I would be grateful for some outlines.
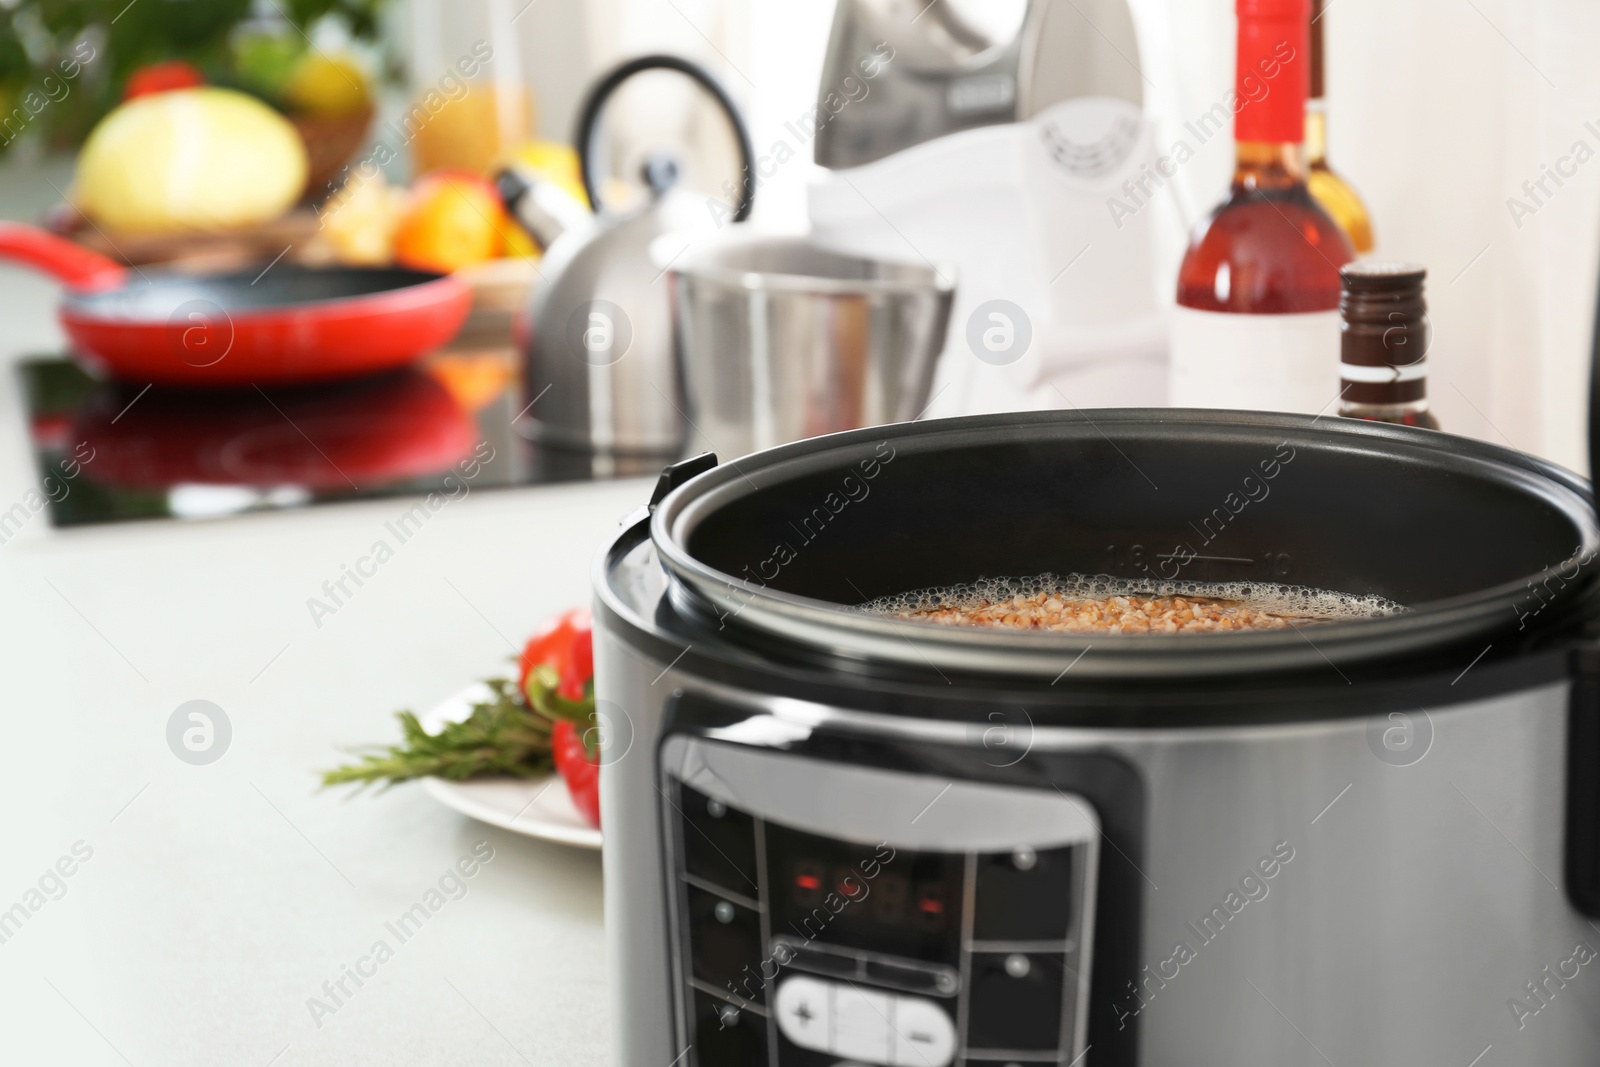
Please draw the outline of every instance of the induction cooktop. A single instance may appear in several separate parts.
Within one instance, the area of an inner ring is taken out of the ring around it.
[[[365,499],[436,495],[455,499],[473,491],[656,474],[671,457],[610,457],[543,446],[525,437],[529,410],[509,351],[443,351],[413,368],[358,380],[300,388],[252,388],[208,392],[98,381],[62,355],[25,359],[19,367],[40,483],[39,503],[57,528],[155,518],[200,519]]]

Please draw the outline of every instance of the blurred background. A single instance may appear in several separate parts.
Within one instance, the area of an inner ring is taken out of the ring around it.
[[[835,6],[827,1],[774,5],[712,0],[465,0],[232,0],[201,5],[179,0],[49,2],[15,0],[0,7],[0,98],[9,114],[0,164],[0,215],[36,222],[62,208],[84,136],[139,80],[147,88],[194,77],[243,90],[288,115],[307,138],[313,171],[305,192],[313,206],[337,190],[341,167],[374,159],[393,197],[421,175],[443,168],[483,172],[510,153],[578,182],[570,148],[581,100],[598,75],[622,59],[649,51],[689,56],[713,72],[740,106],[758,154],[788,143],[796,156],[760,176],[755,222],[803,227],[816,167],[794,131],[817,102]],[[1434,337],[1430,395],[1445,427],[1583,466],[1581,392],[1594,302],[1600,169],[1575,162],[1536,204],[1524,190],[1583,142],[1600,148],[1599,75],[1587,56],[1600,28],[1600,11],[1572,0],[1477,0],[1455,4],[1337,0],[1324,15],[1330,145],[1338,169],[1363,195],[1377,228],[1380,254],[1427,264]],[[1085,1],[1048,5],[1052,40],[1036,75],[1047,81],[1070,53],[1131,84],[1164,152],[1231,87],[1233,26],[1230,0],[1131,0],[1132,38],[1117,32],[1122,5]],[[696,89],[656,74],[618,96],[607,135],[618,147],[643,134],[687,145],[709,188],[720,186],[731,149],[715,115],[687,102]],[[1201,143],[1173,180],[1179,218],[1157,237],[1173,270],[1186,231],[1225,191],[1233,158],[1227,136]],[[366,188],[346,224],[295,245],[292,256],[382,257],[394,202]],[[32,274],[0,266],[0,286],[7,309],[53,300],[51,284]],[[57,348],[61,338],[43,315],[8,315],[9,350]],[[409,144],[392,143],[408,112],[429,92],[445,95],[448,108]],[[1019,22],[1024,4],[939,2],[979,26]],[[148,259],[202,251],[118,240],[105,222],[85,240]],[[253,237],[247,251],[270,256],[305,229],[304,223]],[[456,65],[486,41],[493,57],[465,76]],[[458,196],[445,195],[432,211],[447,219]],[[513,226],[508,252],[529,251]],[[476,87],[459,102],[450,99],[458,82]],[[1042,406],[1038,393],[1002,406]],[[69,78],[73,54],[94,56]],[[217,263],[230,249],[203,249]]]

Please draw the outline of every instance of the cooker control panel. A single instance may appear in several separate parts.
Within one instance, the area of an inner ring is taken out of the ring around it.
[[[675,736],[663,746],[664,829],[672,879],[671,914],[679,1024],[689,1063],[700,1067],[972,1067],[1075,1062],[1083,1051],[1100,827],[1091,807],[1075,795],[878,770]]]

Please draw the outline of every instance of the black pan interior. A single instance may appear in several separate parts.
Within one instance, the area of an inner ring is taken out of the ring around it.
[[[698,519],[686,533],[688,554],[717,570],[776,590],[844,605],[918,589],[989,577],[1087,573],[1153,581],[1268,582],[1383,596],[1412,608],[1501,586],[1562,564],[1584,546],[1587,506],[1559,472],[1513,454],[1439,433],[1378,431],[1297,429],[1171,425],[1107,419],[1095,426],[1025,427],[990,439],[929,446],[925,437],[850,447],[838,462],[790,477],[777,468],[752,469],[750,480],[725,483],[736,496]]]
[[[163,322],[186,305],[196,301],[206,302],[229,312],[264,311],[372,295],[429,282],[443,276],[435,273],[395,268],[313,268],[278,263],[263,271],[200,275],[147,271],[130,273],[128,285],[114,290],[68,294],[65,304],[77,313],[110,319]]]

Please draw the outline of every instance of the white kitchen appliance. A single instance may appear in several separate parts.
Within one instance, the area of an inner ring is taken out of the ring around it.
[[[893,0],[839,0],[819,95],[815,159],[824,169],[809,190],[809,216],[818,242],[860,255],[914,257],[956,268],[958,292],[928,414],[937,415],[1065,406],[1159,405],[1166,400],[1166,308],[1185,227],[1172,188],[1173,161],[1160,157],[1143,100],[1140,34],[1127,0],[923,4]]]

